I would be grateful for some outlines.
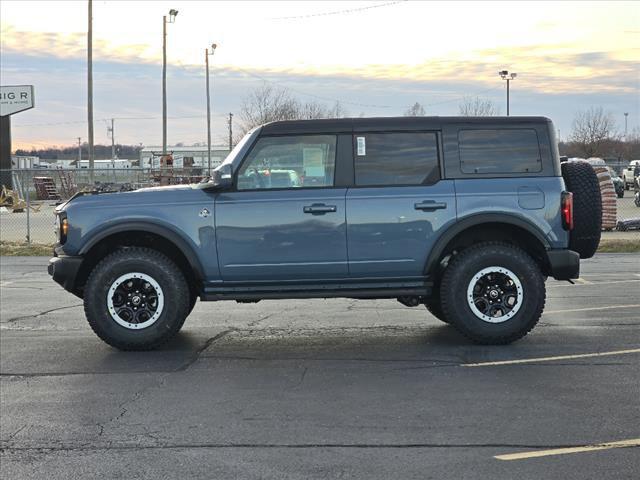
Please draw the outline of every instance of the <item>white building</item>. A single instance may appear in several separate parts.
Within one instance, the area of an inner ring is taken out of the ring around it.
[[[195,167],[202,167],[206,168],[208,165],[208,149],[206,145],[204,146],[167,146],[167,152],[172,153],[174,160],[173,166],[176,168],[184,168],[185,162]],[[147,146],[142,149],[140,153],[140,166],[144,168],[159,168],[162,150],[162,146]],[[211,164],[212,168],[217,167],[226,157],[229,153],[228,147],[222,146],[211,146]]]
[[[94,169],[127,169],[132,168],[132,161],[125,159],[108,159],[104,160],[94,160]],[[89,168],[89,160],[81,160],[75,164],[78,168],[82,168],[86,169]]]
[[[40,158],[37,156],[20,156],[12,155],[11,160],[12,168],[17,169],[49,168],[49,164],[44,161],[42,167],[40,164]]]

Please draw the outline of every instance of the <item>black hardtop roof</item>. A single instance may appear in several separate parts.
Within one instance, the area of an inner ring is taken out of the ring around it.
[[[550,119],[540,116],[496,116],[474,117],[455,116],[447,117],[430,116],[416,117],[401,116],[403,117],[380,117],[298,120],[279,121],[268,123],[262,126],[261,134],[270,135],[297,133],[326,133],[392,129],[413,130],[439,130],[444,125],[489,125],[493,126],[550,123]]]

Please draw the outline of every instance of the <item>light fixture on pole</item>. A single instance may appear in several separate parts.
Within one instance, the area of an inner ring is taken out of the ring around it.
[[[167,27],[167,23],[174,23],[178,12],[178,11],[172,8],[169,12],[169,17],[167,20],[167,15],[163,16],[163,59],[162,82],[162,101],[163,113],[162,117],[163,121],[162,150],[163,155],[166,155],[167,151],[167,115],[166,92],[166,47]]]
[[[213,56],[217,46],[214,42],[209,50],[209,48],[205,49],[206,80],[206,92],[207,114],[207,147],[208,169],[208,175],[211,176],[211,123],[210,100],[210,92],[209,69],[209,56]]]
[[[501,78],[507,82],[507,116],[511,115],[510,114],[509,94],[510,90],[510,81],[515,79],[517,75],[516,73],[510,73],[506,70],[503,70],[498,72]]]

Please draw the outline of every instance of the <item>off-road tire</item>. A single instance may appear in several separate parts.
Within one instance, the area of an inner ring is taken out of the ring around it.
[[[545,289],[544,278],[537,263],[523,250],[507,243],[497,242],[485,242],[467,248],[452,258],[444,273],[440,287],[442,311],[451,324],[463,334],[476,343],[497,345],[510,343],[523,337],[532,330],[539,320],[545,305]],[[476,274],[486,268],[496,266],[507,269],[516,275],[522,286],[523,294],[520,307],[515,315],[501,323],[489,323],[476,316],[471,309],[467,300],[467,289]]]
[[[156,348],[166,342],[178,332],[183,325],[188,313],[190,293],[188,285],[183,274],[174,262],[163,254],[153,249],[138,247],[130,247],[110,254],[97,264],[89,276],[84,291],[84,311],[89,324],[98,337],[110,345],[121,350],[148,350]],[[107,308],[107,298],[110,287],[119,277],[132,272],[139,272],[150,276],[160,285],[164,298],[164,306],[157,320],[148,327],[137,330],[131,330],[120,325],[112,317]]]
[[[568,191],[573,192],[573,210],[574,226],[570,234],[569,249],[578,252],[582,259],[591,258],[595,253],[600,243],[602,223],[602,200],[599,182],[594,169],[589,163],[582,161],[570,161],[561,163],[562,174]]]
[[[439,289],[435,289],[433,293],[432,297],[424,301],[424,305],[429,312],[431,314],[439,320],[443,322],[448,324],[449,322],[444,315],[441,305],[440,294]]]

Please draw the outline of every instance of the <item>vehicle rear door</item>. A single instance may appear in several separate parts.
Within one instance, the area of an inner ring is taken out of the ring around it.
[[[453,181],[441,180],[438,133],[433,131],[373,132],[354,132],[354,186],[348,190],[346,204],[349,269],[351,277],[423,277],[427,257],[441,230],[455,221],[455,194]]]

